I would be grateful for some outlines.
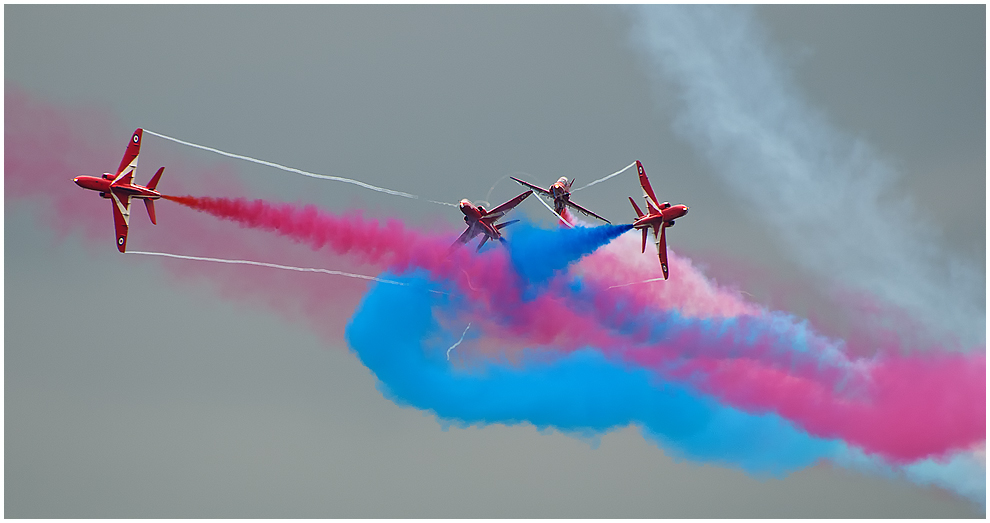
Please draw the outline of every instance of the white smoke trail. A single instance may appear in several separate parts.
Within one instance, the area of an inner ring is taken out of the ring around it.
[[[412,199],[423,200],[436,204],[456,207],[456,204],[425,199],[409,193],[387,189],[362,182],[357,180],[329,175],[314,173],[242,155],[227,152],[217,149],[185,141],[149,130],[145,128],[143,132],[184,145],[216,153],[224,156],[247,161],[314,178],[348,183],[379,192]]]
[[[977,504],[985,511],[986,507],[986,473],[985,450],[958,451],[937,459],[928,458],[901,465],[890,464],[876,455],[868,454],[857,448],[845,446],[830,459],[834,464],[850,469],[881,476],[890,479],[905,479],[919,486],[934,486],[948,490],[968,499]]]
[[[862,141],[834,128],[819,110],[811,106],[801,94],[751,7],[741,6],[637,6],[629,10],[636,46],[659,87],[670,82],[678,89],[679,110],[674,126],[742,199],[760,202],[758,219],[765,220],[786,243],[797,262],[827,280],[866,291],[910,312],[936,335],[952,333],[966,345],[985,344],[985,282],[982,271],[951,258],[933,242],[937,238],[915,204],[897,197],[897,191],[892,189],[897,173]],[[656,89],[657,95],[670,99],[670,90]]]
[[[450,352],[455,348],[462,343],[467,332],[471,325],[469,322],[462,335],[459,340],[448,349],[446,353],[447,360],[449,361],[450,357]]]
[[[608,175],[604,177],[593,181],[583,186],[573,190],[572,193],[579,191],[597,184],[605,181],[618,175],[636,165],[634,162],[620,170]]]
[[[206,257],[183,255],[169,253],[136,251],[126,251],[127,254],[132,254],[157,256],[197,261],[205,261],[229,264],[237,264],[250,265],[302,272],[311,272],[327,274],[367,280],[382,283],[405,286],[409,284],[406,283],[370,276],[340,271],[318,268],[308,268],[282,265],[278,264],[246,260],[236,260]],[[447,294],[440,291],[430,290],[432,292],[440,294]]]

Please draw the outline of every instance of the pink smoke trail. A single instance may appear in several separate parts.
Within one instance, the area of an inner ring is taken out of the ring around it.
[[[636,302],[643,306],[663,310],[678,310],[681,314],[691,317],[722,317],[761,314],[761,308],[746,301],[738,290],[718,286],[695,267],[691,260],[680,256],[672,249],[668,251],[670,270],[676,269],[676,276],[664,281],[654,246],[649,241],[645,253],[641,253],[640,235],[639,231],[630,231],[576,264],[574,271],[589,281],[601,283],[607,287],[621,285],[624,292],[635,297]]]
[[[985,440],[985,355],[982,349],[966,354],[938,350],[905,356],[889,344],[873,348],[874,358],[857,358],[846,355],[846,345],[815,336],[806,325],[782,323],[782,327],[791,331],[790,336],[802,336],[816,354],[831,353],[835,360],[855,370],[855,383],[849,383],[847,374],[831,371],[826,367],[775,367],[751,358],[752,353],[724,359],[705,350],[673,371],[668,370],[668,359],[651,351],[629,351],[626,356],[645,366],[665,370],[671,378],[690,379],[703,390],[749,412],[773,411],[801,425],[811,434],[827,438],[841,438],[870,452],[876,452],[902,463],[953,449],[960,449]],[[680,278],[621,287],[638,307],[660,310],[675,309],[687,317],[741,316],[766,317],[770,312],[744,302],[736,291],[720,288],[701,274],[689,261],[670,252],[670,267]],[[584,278],[605,287],[621,281],[643,281],[658,273],[654,254],[640,255],[637,235],[628,233],[577,264]],[[690,332],[675,343],[696,347],[705,343]]]
[[[986,415],[985,376],[985,355],[932,354],[921,356],[885,357],[873,362],[864,371],[869,388],[860,398],[844,399],[836,396],[830,388],[743,360],[698,363],[691,369],[701,389],[748,412],[773,411],[795,422],[811,434],[825,438],[840,438],[869,452],[875,452],[902,464],[925,457],[942,455],[948,450],[964,449],[985,440]]]

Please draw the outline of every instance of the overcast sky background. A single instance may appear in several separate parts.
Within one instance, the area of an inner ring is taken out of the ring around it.
[[[332,342],[256,303],[224,300],[209,288],[168,278],[154,261],[115,253],[108,210],[106,249],[89,249],[80,237],[57,238],[23,202],[5,201],[5,517],[983,517],[973,504],[943,492],[819,465],[781,479],[752,478],[737,470],[672,460],[631,427],[603,437],[599,446],[526,426],[443,429],[431,415],[394,405],[377,391],[374,379],[339,340]],[[545,186],[564,175],[582,185],[641,159],[662,199],[691,206],[691,214],[668,233],[671,248],[709,267],[709,274],[749,292],[761,303],[802,315],[829,316],[821,290],[752,209],[762,202],[741,198],[673,128],[679,104],[674,85],[657,85],[631,44],[629,12],[606,6],[57,6],[5,5],[5,80],[51,103],[104,108],[117,119],[120,152],[98,167],[81,166],[79,174],[113,170],[134,127],[311,171],[342,176],[443,201],[490,199],[495,205],[522,191],[504,176],[518,173]],[[899,173],[895,196],[913,197],[919,211],[905,221],[924,221],[936,231],[930,241],[950,257],[980,269],[985,266],[985,6],[767,6],[754,9],[805,98],[837,128],[866,142]],[[251,196],[400,215],[421,226],[461,222],[457,210],[306,178],[188,148],[146,134],[138,182],[171,157],[235,171]],[[626,197],[640,194],[632,172],[578,193],[574,200],[617,223],[632,218]],[[154,230],[137,215],[128,247],[155,250]],[[142,330],[114,337],[105,320],[106,311],[120,311]],[[169,167],[159,189],[195,183]],[[518,210],[549,225],[550,213],[533,201]],[[131,287],[122,301],[107,290],[110,285]],[[163,201],[157,228],[168,228]],[[835,217],[856,228],[856,216]]]

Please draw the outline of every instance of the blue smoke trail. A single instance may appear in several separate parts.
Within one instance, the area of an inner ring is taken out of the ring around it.
[[[553,428],[578,437],[595,437],[621,427],[637,424],[645,435],[676,457],[736,466],[754,474],[781,475],[810,465],[834,452],[838,443],[811,437],[775,414],[752,415],[724,406],[684,385],[661,382],[648,371],[612,361],[591,348],[568,354],[551,355],[528,352],[517,366],[487,361],[469,371],[452,368],[445,356],[450,339],[434,318],[434,309],[445,309],[457,301],[422,290],[432,286],[424,273],[387,277],[414,286],[375,285],[362,302],[345,331],[349,345],[363,363],[376,375],[384,395],[398,404],[432,412],[442,421],[463,425],[500,423],[508,425],[530,423],[540,429]]]
[[[539,228],[529,223],[523,222],[514,231],[509,246],[513,266],[518,274],[531,284],[542,284],[565,269],[569,264],[593,252],[630,229],[632,224],[616,225],[602,225],[594,227],[582,227],[547,229]]]
[[[605,308],[598,306],[601,289],[589,288],[580,277],[573,277],[565,288],[555,289],[573,310],[596,318],[600,325],[622,336],[643,335],[641,342],[650,345],[676,339],[681,341],[683,353],[697,356],[762,358],[763,362],[779,368],[783,366],[810,365],[822,370],[849,371],[847,375],[852,375],[853,361],[843,352],[844,342],[829,339],[815,332],[807,321],[779,311],[767,311],[758,316],[722,317],[697,317],[685,316],[675,309],[665,310],[646,309],[624,300],[620,291],[615,294],[615,300]]]

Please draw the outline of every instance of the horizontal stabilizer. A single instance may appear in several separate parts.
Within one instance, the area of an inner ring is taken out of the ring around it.
[[[164,167],[161,167],[152,178],[147,186],[148,189],[155,190],[164,171]]]
[[[154,201],[150,199],[144,199],[145,204],[150,218],[152,223],[156,225],[156,217],[154,205]],[[159,175],[161,172],[159,170]]]

